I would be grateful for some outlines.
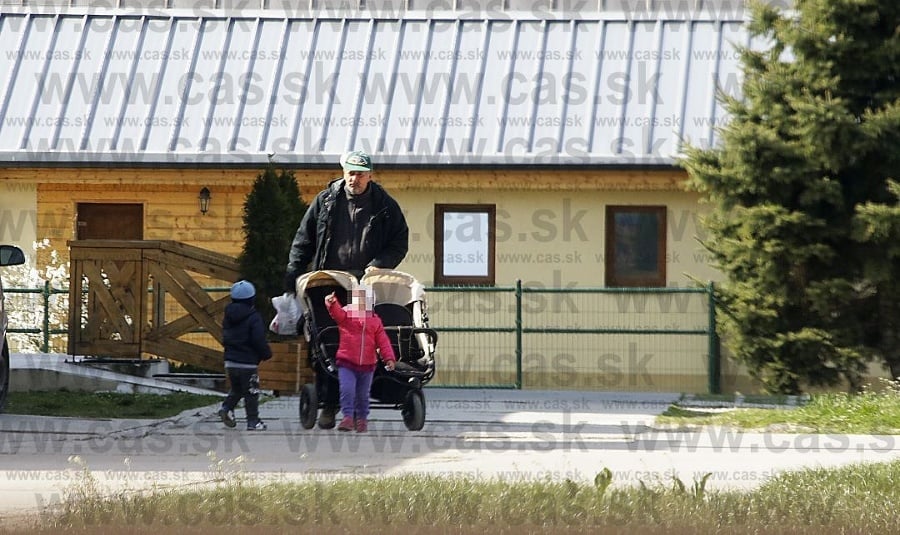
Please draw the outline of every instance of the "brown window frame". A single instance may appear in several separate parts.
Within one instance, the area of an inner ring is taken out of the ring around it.
[[[435,285],[474,285],[491,286],[495,285],[496,267],[495,263],[496,249],[496,205],[490,204],[434,204],[434,281]],[[484,214],[488,215],[488,250],[487,255],[488,273],[484,276],[467,276],[447,275],[443,274],[444,256],[444,214],[456,212]]]
[[[610,287],[665,287],[667,283],[666,263],[667,241],[667,206],[627,205],[611,205],[606,207],[605,250],[605,286]],[[630,276],[616,273],[616,252],[617,248],[615,219],[617,214],[628,213],[655,214],[657,218],[657,258],[656,273],[651,276],[638,275]]]

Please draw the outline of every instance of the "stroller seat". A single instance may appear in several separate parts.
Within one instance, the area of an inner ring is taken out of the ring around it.
[[[374,306],[374,310],[379,316],[385,326],[413,326],[413,320],[411,311],[407,308],[401,305],[393,303],[379,303]]]
[[[380,303],[375,305],[374,310],[381,320],[394,350],[397,361],[396,370],[414,375],[424,373],[425,363],[421,361],[425,356],[425,352],[419,345],[413,333],[414,326],[412,313],[407,307],[393,303]]]
[[[342,286],[318,286],[306,289],[307,302],[311,309],[310,321],[314,324],[310,326],[310,343],[316,345],[323,353],[328,365],[334,365],[339,341],[339,332],[336,323],[330,315],[324,302],[325,297],[334,292],[339,302],[343,303],[347,302],[347,291]]]

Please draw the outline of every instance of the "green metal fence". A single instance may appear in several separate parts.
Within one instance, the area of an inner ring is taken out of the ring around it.
[[[51,337],[55,335],[67,335],[68,315],[67,298],[64,304],[51,302],[54,296],[63,295],[68,296],[68,289],[62,289],[52,288],[49,282],[45,282],[43,288],[3,288],[6,296],[9,321],[7,332],[13,334],[24,334],[35,335],[39,342],[40,351],[46,353],[51,351]],[[31,325],[17,325],[15,320],[23,315],[31,315],[34,319],[39,314],[40,319],[39,323],[29,322]],[[64,323],[51,321],[51,315],[54,311],[59,314],[64,312],[66,319]],[[34,296],[33,300],[23,299],[13,299],[14,295]],[[21,303],[16,301],[25,301],[25,307]],[[57,324],[54,328],[51,323]],[[17,349],[14,345],[11,349]]]
[[[522,388],[712,392],[719,393],[721,371],[712,284],[702,288],[552,288],[524,287],[519,281],[514,287],[435,287],[427,289],[430,324],[440,333],[435,384],[445,386],[491,388]]]
[[[530,388],[642,391],[720,392],[721,367],[712,284],[702,288],[547,288],[524,286],[519,282],[509,287],[426,287],[429,323],[440,335],[436,356],[437,372],[432,385],[465,388]],[[41,317],[30,325],[17,324],[13,313],[9,332],[39,337],[41,352],[65,347],[67,317],[54,324],[52,316],[67,313],[67,289],[54,289],[47,284],[41,289],[6,289],[10,301],[20,293],[25,302],[9,302],[9,310],[29,310]],[[57,294],[66,294],[65,302],[53,302]],[[207,288],[218,293],[222,288]],[[16,351],[15,340],[9,342]]]

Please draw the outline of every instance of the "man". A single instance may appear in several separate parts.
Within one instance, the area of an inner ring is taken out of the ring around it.
[[[373,166],[369,155],[360,151],[346,153],[340,160],[344,176],[331,181],[316,197],[303,218],[297,231],[291,248],[285,281],[286,291],[295,292],[296,277],[309,271],[326,269],[347,271],[360,278],[369,267],[394,269],[402,261],[408,250],[409,228],[398,204],[379,184],[372,180]],[[318,421],[320,428],[332,428],[338,407],[338,385],[329,377],[317,372],[317,389],[324,405]]]

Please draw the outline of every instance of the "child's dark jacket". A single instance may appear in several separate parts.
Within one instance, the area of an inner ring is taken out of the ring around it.
[[[252,300],[235,300],[226,307],[223,322],[223,335],[224,357],[225,361],[254,365],[258,365],[260,361],[267,360],[273,355],[267,342],[265,328],[262,318],[253,305]]]

